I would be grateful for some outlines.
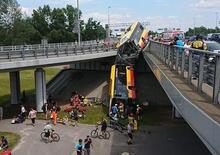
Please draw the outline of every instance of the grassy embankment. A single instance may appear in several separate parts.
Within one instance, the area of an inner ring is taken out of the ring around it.
[[[20,140],[20,136],[18,134],[6,132],[0,132],[0,136],[5,136],[7,139],[9,143],[9,149],[11,149],[15,147],[19,141]],[[2,152],[1,150],[0,153]]]
[[[25,91],[25,96],[27,97],[33,95],[35,90],[35,83],[34,74],[34,70],[22,70],[24,71],[20,71],[20,80],[21,92]],[[10,107],[10,84],[9,73],[0,73],[0,82],[1,80],[0,87],[0,106],[5,107]],[[45,68],[46,76],[46,81],[48,81],[56,75],[60,70],[60,68]],[[12,107],[14,108],[4,108],[4,114],[9,113],[16,113],[16,106]],[[21,94],[22,96],[22,93]]]

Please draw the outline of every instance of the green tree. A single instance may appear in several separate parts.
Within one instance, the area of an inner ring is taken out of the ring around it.
[[[63,9],[67,19],[66,25],[67,23],[67,29],[69,32],[73,32],[74,28],[75,27],[77,23],[76,24],[77,14],[77,8],[72,7],[74,6],[68,5],[67,4],[66,8]]]
[[[13,24],[16,21],[14,20],[20,19],[22,14],[21,13],[21,8],[20,10],[19,5],[16,0],[0,0],[0,27],[4,28],[8,30],[8,29],[12,28]]]
[[[32,23],[34,27],[37,31],[39,31],[42,36],[47,36],[51,29],[50,30],[51,16],[51,10],[49,5],[45,5],[42,9],[40,6],[37,10],[33,10],[32,19],[31,18],[32,22]]]
[[[54,8],[51,14],[51,29],[60,30],[65,30],[67,27],[66,23],[67,21],[66,17],[64,13],[64,10],[63,9],[55,8]]]
[[[218,27],[214,29],[203,27],[205,26],[200,26],[202,27],[196,27],[192,29],[193,28],[188,28],[190,29],[186,32],[186,36],[191,36],[199,34],[205,36],[210,33],[220,33],[220,29]]]
[[[29,21],[25,19],[19,19],[21,20],[16,20],[14,24],[12,29],[11,30],[8,34],[6,38],[3,40],[3,44],[6,45],[12,45],[25,44],[29,44],[40,43],[41,39],[41,36],[39,32],[33,27],[31,23],[27,22]]]
[[[83,32],[82,31],[83,36],[83,40],[93,40],[104,39],[106,34],[106,32],[102,25],[101,26],[100,22],[96,21],[93,20],[93,18],[89,18],[87,23],[85,25]]]

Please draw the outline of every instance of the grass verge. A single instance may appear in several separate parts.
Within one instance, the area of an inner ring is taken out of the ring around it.
[[[6,132],[0,132],[0,136],[5,136],[7,139],[9,143],[9,149],[13,149],[18,143],[21,137],[20,136],[20,135],[14,133]],[[1,150],[0,153],[2,152]]]
[[[79,123],[86,124],[96,124],[99,120],[100,122],[102,118],[106,118],[107,120],[108,108],[106,106],[100,105],[91,105],[93,106],[88,106],[86,111],[85,113],[85,117],[84,119],[80,118],[79,119]],[[65,117],[66,115],[70,118],[69,114],[63,111],[60,111],[58,114],[58,118],[62,118],[61,119]],[[39,113],[38,115],[37,113],[37,118],[39,119],[43,119],[43,120],[45,119],[45,115],[43,113]]]

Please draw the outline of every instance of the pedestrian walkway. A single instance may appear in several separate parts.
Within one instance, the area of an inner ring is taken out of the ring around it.
[[[186,124],[166,126],[150,126],[142,128],[140,132],[134,135],[134,144],[128,146],[126,142],[127,140],[127,133],[122,134],[116,131],[109,129],[111,136],[109,140],[93,139],[93,148],[91,149],[92,155],[116,155],[124,153],[122,152],[127,152],[131,155],[144,155],[148,154],[159,155],[163,154],[164,155],[186,155],[184,154],[191,155],[197,154],[204,155],[209,155],[208,151],[199,139]],[[55,127],[55,131],[59,134],[61,138],[59,142],[55,143],[45,143],[41,141],[40,137],[40,133],[42,132],[45,121],[41,121],[37,120],[35,127],[26,124],[32,121],[28,120],[23,124],[10,124],[10,120],[4,120],[0,122],[0,131],[16,132],[22,136],[20,143],[13,149],[13,155],[73,155],[74,147],[79,138],[83,139],[90,134],[91,130],[96,127],[92,125],[80,125],[76,127],[67,126],[59,124]],[[148,131],[151,131],[150,135]]]

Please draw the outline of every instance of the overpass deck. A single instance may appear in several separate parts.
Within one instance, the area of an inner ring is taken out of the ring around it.
[[[169,67],[168,67],[158,59],[155,57],[150,53],[145,53],[145,57],[146,56],[152,60],[162,71],[165,75],[185,97],[193,103],[193,104],[201,109],[212,118],[219,123],[220,123],[220,105],[218,104],[212,104],[212,99],[208,96],[206,94],[200,93],[197,92],[194,83],[196,83],[195,79],[190,86],[185,78],[184,80],[180,75],[178,75],[170,70]],[[205,85],[204,84],[203,88],[205,91],[209,91],[206,93],[210,93],[210,89],[209,86]],[[157,74],[157,78],[160,82],[160,76],[161,75]]]

